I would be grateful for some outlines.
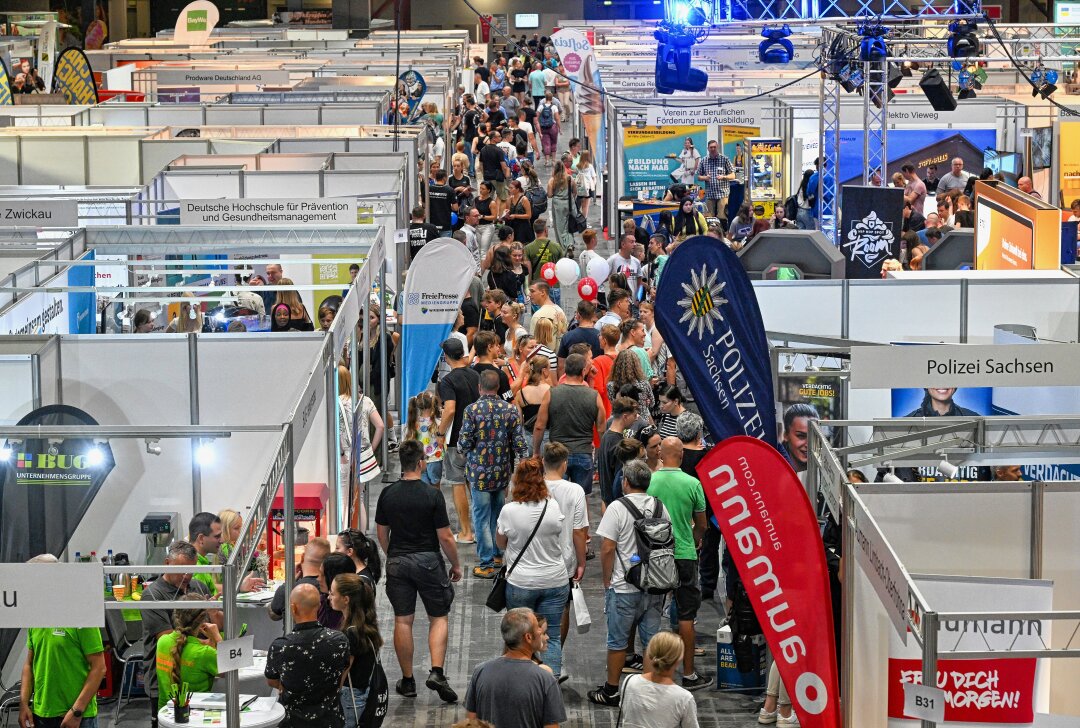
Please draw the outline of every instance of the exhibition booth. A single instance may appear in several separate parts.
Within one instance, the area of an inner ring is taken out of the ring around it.
[[[851,483],[846,473],[851,467],[870,474],[876,468],[975,466],[1077,463],[1080,423],[1074,416],[917,419],[811,422],[811,440],[806,483],[812,494],[819,492],[844,531],[844,618],[842,667],[845,725],[877,727],[914,725],[903,687],[933,672],[944,699],[944,720],[951,725],[1014,724],[1060,726],[1080,709],[1075,687],[1080,674],[1076,656],[1074,623],[1080,618],[1080,574],[1077,570],[1074,521],[1080,489],[1074,481],[1047,476],[1021,482]],[[851,436],[852,429],[871,430],[871,436]],[[923,727],[938,725],[924,716]]]

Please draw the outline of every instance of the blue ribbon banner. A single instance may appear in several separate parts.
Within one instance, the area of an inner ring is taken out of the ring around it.
[[[754,290],[737,256],[721,241],[705,236],[695,236],[681,243],[666,263],[659,285],[655,308],[656,322],[698,405],[707,427],[717,443],[731,436],[744,435],[757,438],[776,447],[776,419],[768,344]]]

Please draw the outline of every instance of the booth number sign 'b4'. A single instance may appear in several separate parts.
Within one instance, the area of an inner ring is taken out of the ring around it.
[[[217,666],[219,674],[229,671],[254,665],[253,644],[254,638],[253,634],[239,638],[220,642],[217,647]]]

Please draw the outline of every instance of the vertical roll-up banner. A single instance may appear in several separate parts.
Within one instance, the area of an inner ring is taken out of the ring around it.
[[[9,439],[2,445],[10,450],[10,456],[0,462],[0,563],[22,563],[34,556],[46,553],[58,556],[63,553],[86,512],[115,463],[109,444],[97,444],[91,439],[29,439],[18,441]],[[94,426],[98,424],[87,412],[67,405],[47,405],[29,413],[18,422],[17,426]],[[0,630],[0,665],[4,664],[18,634],[18,629]]]
[[[178,17],[174,32],[174,41],[178,44],[185,44],[191,46],[206,46],[214,28],[219,21],[219,12],[217,6],[208,0],[196,0],[184,7]]]
[[[748,435],[776,447],[776,428],[771,363],[762,319],[753,288],[736,254],[720,241],[706,236],[695,236],[681,243],[665,265],[658,289],[655,310],[657,324],[700,408],[709,432],[719,441],[735,435]]]
[[[880,278],[882,265],[885,260],[891,258],[899,259],[904,204],[902,188],[867,186],[844,186],[841,201],[841,216],[843,227],[840,239],[840,249],[846,260],[846,278]]]
[[[577,110],[581,115],[586,136],[599,172],[603,172],[606,165],[607,120],[604,111],[603,87],[599,67],[591,44],[582,32],[574,29],[561,29],[550,37],[571,83],[571,90]]]
[[[402,388],[400,406],[406,408],[410,398],[423,391],[427,387],[441,355],[440,345],[449,335],[463,300],[475,273],[475,261],[465,246],[451,238],[439,238],[424,245],[409,267],[404,288],[402,319],[402,354],[400,378]]]
[[[53,89],[52,82],[54,64],[56,59],[56,48],[58,28],[58,24],[50,19],[39,29],[36,57],[36,66],[44,84],[45,89]]]
[[[57,58],[53,78],[52,92],[63,94],[68,104],[85,105],[93,105],[98,103],[98,90],[89,61],[82,50],[75,48],[66,48]]]
[[[7,68],[2,58],[0,58],[0,106],[5,105],[12,105],[14,102],[11,91],[10,78]]]
[[[696,469],[743,583],[801,725],[805,728],[840,728],[838,679],[827,565],[816,517],[806,492],[795,473],[777,450],[756,438],[737,436],[728,438],[713,448]],[[708,403],[697,400],[704,412]]]

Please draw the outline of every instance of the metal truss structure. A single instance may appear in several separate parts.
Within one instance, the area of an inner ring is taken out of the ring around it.
[[[825,20],[837,20],[862,17],[878,17],[900,19],[909,19],[923,17],[942,17],[942,0],[719,0],[721,16],[736,20],[767,21],[786,21],[804,19]],[[964,13],[979,13],[980,0],[964,3]]]

